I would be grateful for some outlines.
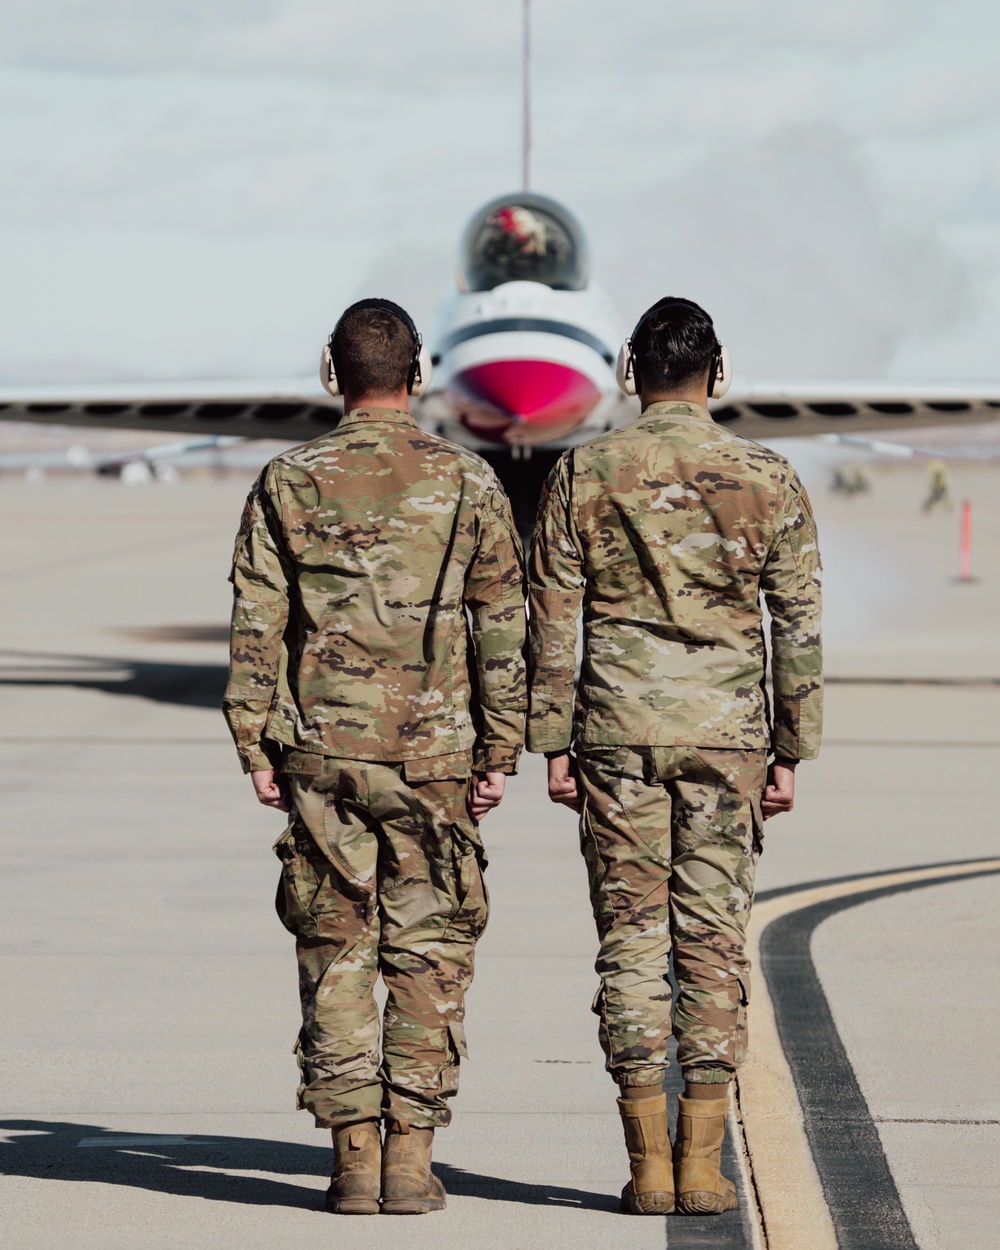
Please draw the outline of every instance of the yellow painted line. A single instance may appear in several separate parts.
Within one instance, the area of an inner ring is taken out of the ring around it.
[[[763,1227],[763,1241],[769,1250],[837,1250],[837,1238],[806,1136],[802,1112],[793,1078],[779,1039],[772,1002],[763,975],[756,979],[750,1019],[751,1049],[736,1082],[737,1117],[740,1122]],[[924,881],[946,881],[1000,868],[1000,857],[956,865],[879,873],[860,879],[805,889],[754,905],[748,933],[748,952],[755,967],[759,967],[760,938],[765,928],[778,917],[824,902],[881,888]]]

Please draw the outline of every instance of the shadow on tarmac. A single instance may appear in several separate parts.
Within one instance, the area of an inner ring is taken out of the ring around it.
[[[478,1174],[446,1164],[435,1163],[433,1169],[443,1182],[448,1193],[458,1195],[531,1205],[560,1206],[589,1210],[620,1211],[620,1200],[618,1195],[599,1194],[573,1188],[541,1184],[532,1184]]]
[[[145,661],[123,658],[67,655],[63,653],[40,653],[0,650],[0,686],[65,686],[144,698],[157,702],[218,709],[227,682],[228,668],[221,664]]]
[[[127,1133],[90,1124],[11,1119],[0,1121],[0,1132],[25,1134],[0,1144],[0,1174],[10,1177],[125,1185],[172,1195],[243,1204],[323,1210],[325,1186],[332,1158],[331,1148],[262,1139],[191,1135],[178,1142],[178,1135]],[[618,1211],[618,1196],[550,1185],[531,1184],[476,1173],[445,1164],[433,1165],[449,1194],[522,1204]],[[293,1177],[323,1177],[323,1185],[316,1187],[256,1176],[232,1176],[233,1171],[277,1173]]]

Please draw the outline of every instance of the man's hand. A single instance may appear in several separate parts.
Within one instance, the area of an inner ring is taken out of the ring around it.
[[[252,771],[250,775],[258,801],[263,805],[288,813],[292,809],[287,788],[283,780],[273,769]]]
[[[775,759],[768,767],[766,784],[761,803],[762,813],[765,820],[779,814],[792,811],[794,804],[794,789],[796,761]]]
[[[506,777],[503,773],[496,772],[474,773],[467,804],[467,808],[472,819],[478,824],[488,812],[499,805],[504,793]]]
[[[580,812],[582,804],[576,777],[575,762],[568,750],[548,760],[548,792],[550,801],[567,806],[576,812]]]

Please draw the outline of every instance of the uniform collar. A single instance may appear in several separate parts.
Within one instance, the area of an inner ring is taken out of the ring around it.
[[[402,410],[378,407],[359,407],[346,412],[338,423],[338,427],[342,427],[346,424],[357,424],[369,422],[385,423],[384,422],[413,425],[417,425],[415,419],[411,413]]]
[[[670,416],[674,418],[680,417],[714,424],[714,420],[709,411],[702,406],[687,402],[660,401],[652,404],[641,414],[640,421],[653,417]]]

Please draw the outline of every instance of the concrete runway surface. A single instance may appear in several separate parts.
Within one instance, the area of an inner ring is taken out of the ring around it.
[[[216,707],[224,678],[228,559],[247,481],[239,477],[136,488],[90,479],[0,481],[2,617],[0,771],[4,807],[0,919],[3,995],[0,1097],[0,1223],[5,1250],[223,1247],[276,1250],[298,1244],[459,1248],[819,1247],[976,1249],[996,1245],[1000,1212],[1000,1074],[993,1043],[1000,1027],[1000,882],[996,779],[1000,764],[1000,473],[983,467],[955,471],[956,496],[975,499],[977,584],[956,586],[958,514],[920,515],[921,474],[908,465],[875,474],[872,496],[846,501],[815,492],[829,585],[829,712],[822,760],[801,767],[796,813],[770,823],[757,885],[764,928],[750,1024],[754,1059],[731,1124],[730,1163],[744,1192],[743,1212],[714,1219],[624,1218],[616,1204],[627,1173],[618,1117],[591,1016],[595,940],[572,816],[546,803],[539,760],[529,758],[501,810],[485,822],[493,911],[467,1007],[470,1050],[452,1128],[439,1134],[435,1160],[450,1196],[447,1211],[406,1222],[324,1214],[329,1139],[292,1107],[298,1010],[292,944],[272,913],[280,816],[255,806]],[[900,869],[975,860],[955,876],[898,877]]]

